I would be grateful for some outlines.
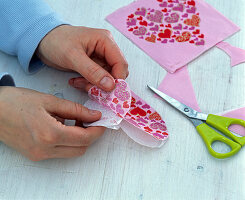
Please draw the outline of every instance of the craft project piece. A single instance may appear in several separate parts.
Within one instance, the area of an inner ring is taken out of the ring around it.
[[[212,7],[202,0],[138,0],[125,7],[118,10],[107,17],[106,19],[120,31],[156,61],[169,72],[174,73],[178,68],[182,67],[209,49],[233,34],[239,30],[239,28],[229,20],[222,15]]]
[[[113,92],[109,93],[103,91],[95,86],[89,90],[89,97],[92,99],[84,104],[86,107],[95,109],[96,105],[96,110],[100,110],[102,113],[102,117],[99,121],[89,124],[84,124],[87,126],[104,126],[110,128],[116,129],[120,127],[123,120],[123,125],[122,127],[129,136],[141,144],[152,147],[159,147],[164,143],[168,136],[167,128],[165,123],[160,115],[148,104],[137,95],[131,91],[127,83],[123,80],[118,79],[116,82],[116,86]]]
[[[187,66],[184,67],[176,71],[174,74],[168,73],[167,74],[159,86],[158,89],[168,95],[172,97],[190,107],[198,111],[201,111],[198,105],[192,84],[189,75],[188,71]]]
[[[244,50],[240,48],[235,47],[226,42],[221,42],[216,45],[216,46],[227,53],[230,56],[231,60],[231,65],[232,67],[245,62],[245,50]]]
[[[187,105],[196,110],[201,112],[198,103],[196,99],[195,93],[190,79],[188,71],[187,66],[185,66],[173,74],[168,73],[163,80],[158,89],[166,94]],[[217,114],[227,117],[234,118],[245,120],[245,107],[237,109],[231,111],[227,111],[222,113]],[[242,136],[245,136],[245,129],[242,127],[238,125],[231,125],[229,129],[235,133],[236,133]]]

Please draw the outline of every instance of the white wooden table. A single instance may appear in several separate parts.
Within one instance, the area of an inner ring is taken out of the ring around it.
[[[122,131],[107,130],[103,137],[93,145],[89,149],[83,157],[71,159],[57,159],[38,162],[31,162],[17,152],[0,143],[0,199],[107,199],[126,200],[161,199],[222,200],[229,199],[240,200],[245,199],[245,150],[240,151],[237,155],[227,160],[217,160],[209,155],[201,139],[192,125],[182,116],[169,106],[161,101],[154,98],[152,94],[146,87],[147,82],[157,87],[166,73],[161,67],[103,19],[109,14],[120,7],[129,4],[132,0],[93,0],[88,1],[82,0],[48,0],[49,4],[66,19],[73,24],[109,29],[113,34],[116,41],[124,53],[129,63],[130,73],[128,81],[133,90],[156,108],[166,119],[170,135],[169,141],[160,149],[152,149],[141,146],[134,142]],[[205,112],[217,113],[243,106],[245,102],[245,63],[230,69],[228,56],[216,48],[214,48],[189,65],[190,74],[200,107]],[[51,94],[62,93],[65,98],[82,103],[86,102],[87,96],[68,86],[67,82],[70,77],[77,76],[76,74],[62,72],[47,68],[32,76],[27,76],[20,67],[15,57],[0,53],[0,71],[7,71],[14,76],[17,86],[27,87]],[[228,40],[231,44],[245,49],[245,1],[241,0],[226,1],[222,0],[206,0],[243,29],[243,30]]]

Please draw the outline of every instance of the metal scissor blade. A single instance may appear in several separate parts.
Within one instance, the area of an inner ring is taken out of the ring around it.
[[[202,113],[200,113],[195,110],[171,97],[156,89],[148,85],[147,85],[149,89],[150,89],[159,96],[166,101],[175,108],[188,117],[191,118],[203,120],[205,120],[207,119],[207,115]]]

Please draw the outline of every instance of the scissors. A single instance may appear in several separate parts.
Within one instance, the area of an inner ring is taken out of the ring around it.
[[[207,148],[211,155],[217,158],[222,159],[230,157],[237,153],[245,143],[245,137],[238,137],[235,135],[228,129],[230,125],[235,124],[243,126],[245,128],[245,120],[224,117],[211,114],[207,114],[201,113],[187,106],[173,98],[154,88],[150,86],[148,86],[151,90],[175,108],[186,116],[191,121],[202,138]],[[212,144],[217,141],[224,143],[230,147],[230,152],[226,153],[218,153],[212,148]],[[223,135],[214,130],[214,128],[224,134]]]

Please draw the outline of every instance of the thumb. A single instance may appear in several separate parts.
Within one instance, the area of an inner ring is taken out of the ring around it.
[[[92,84],[97,86],[105,91],[107,91],[108,92],[113,90],[115,86],[114,78],[112,77],[110,73],[109,73],[99,65],[96,63],[91,59],[82,51],[79,52],[78,55],[74,55],[75,58],[73,58],[72,62],[74,66],[73,65],[73,69],[79,73]]]
[[[89,109],[80,104],[70,101],[54,97],[49,103],[45,105],[46,110],[50,113],[55,114],[55,115],[65,119],[69,119],[74,120],[85,122],[93,122],[99,120],[101,117],[101,112],[94,110]]]

